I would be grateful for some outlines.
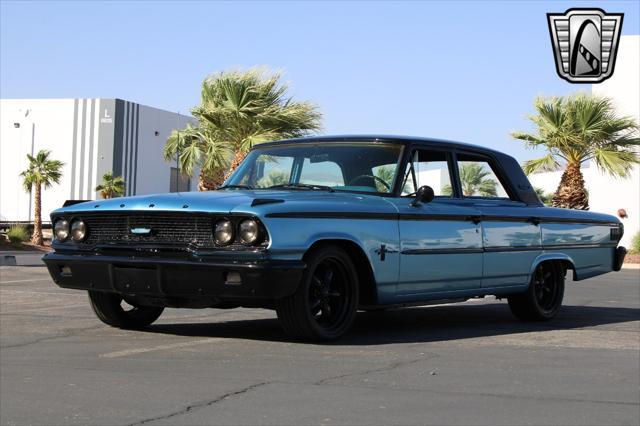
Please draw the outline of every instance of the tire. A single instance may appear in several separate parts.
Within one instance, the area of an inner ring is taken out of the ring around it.
[[[359,293],[358,275],[351,259],[343,249],[337,246],[327,245],[313,250],[305,256],[307,266],[298,289],[295,294],[279,301],[276,306],[277,315],[285,332],[292,337],[307,341],[330,341],[338,339],[348,331],[354,321],[357,310]]]
[[[104,323],[113,327],[128,329],[140,329],[148,326],[158,319],[165,308],[160,307],[132,305],[132,309],[126,310],[122,307],[123,298],[116,294],[92,291],[88,291],[91,306],[97,317]]]
[[[549,320],[555,317],[560,309],[563,299],[565,283],[565,270],[559,262],[551,261],[540,263],[535,270],[532,276],[531,282],[526,292],[514,295],[508,297],[508,303],[512,312],[518,319],[526,321],[542,321]]]

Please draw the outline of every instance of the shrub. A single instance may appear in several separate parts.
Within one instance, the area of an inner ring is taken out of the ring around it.
[[[7,233],[7,236],[10,242],[15,244],[30,240],[30,234],[27,228],[21,225],[14,225],[10,227]]]
[[[630,252],[633,254],[640,254],[640,231],[634,235],[631,244]]]

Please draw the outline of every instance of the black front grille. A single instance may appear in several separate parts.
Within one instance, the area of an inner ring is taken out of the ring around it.
[[[88,234],[84,244],[117,244],[152,243],[181,246],[215,247],[212,232],[215,218],[208,215],[186,214],[136,214],[134,215],[88,215],[82,218],[88,229]],[[135,234],[131,232],[136,228],[151,229],[150,234]]]

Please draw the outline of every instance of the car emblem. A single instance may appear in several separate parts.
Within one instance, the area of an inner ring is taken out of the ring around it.
[[[600,9],[575,8],[567,10],[564,14],[554,13],[547,13],[550,34],[555,57],[556,69],[560,77],[572,83],[600,83],[613,75],[617,51],[623,18],[623,13],[613,13],[609,14]]]
[[[131,234],[138,235],[150,235],[152,231],[152,229],[151,228],[135,227],[137,228],[131,228],[130,230]]]

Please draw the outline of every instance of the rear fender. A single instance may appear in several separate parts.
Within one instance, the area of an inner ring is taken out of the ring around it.
[[[528,281],[530,284],[532,275],[535,270],[542,262],[554,260],[557,261],[561,261],[564,265],[566,269],[571,269],[573,272],[573,280],[578,280],[579,279],[576,272],[575,263],[573,259],[568,255],[564,253],[544,253],[535,258],[535,259],[532,263],[529,273],[529,277]]]

